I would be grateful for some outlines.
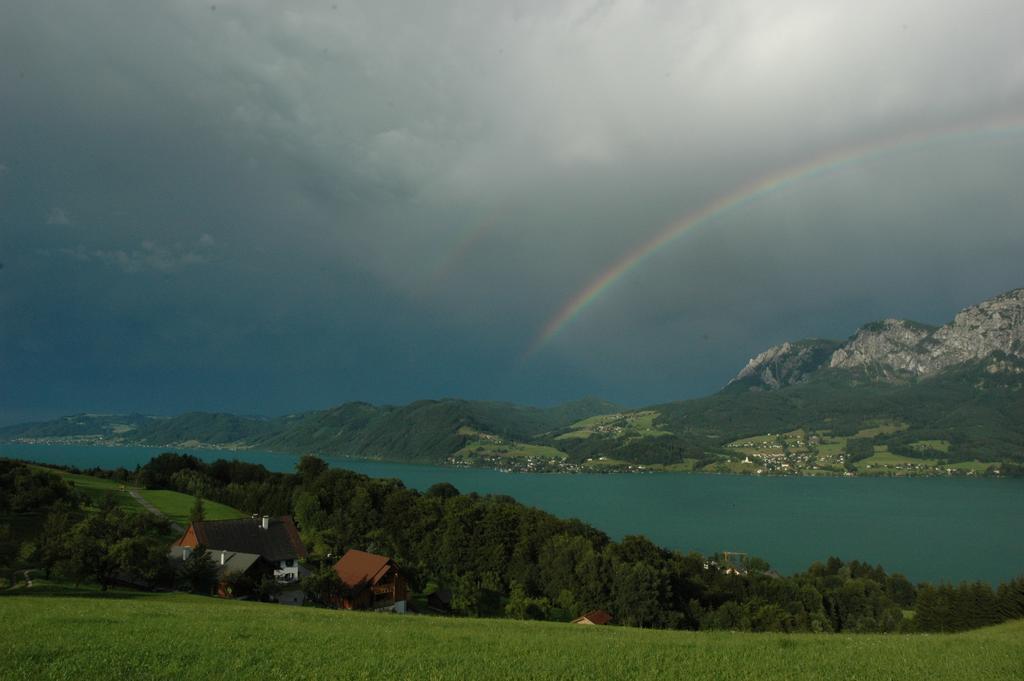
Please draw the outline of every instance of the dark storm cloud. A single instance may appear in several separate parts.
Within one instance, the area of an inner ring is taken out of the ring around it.
[[[11,3],[0,10],[0,186],[2,353],[5,409],[137,408],[172,412],[193,407],[278,412],[358,398],[397,401],[449,394],[546,402],[592,392],[638,403],[703,393],[726,381],[746,357],[769,343],[800,335],[845,335],[867,319],[894,314],[944,321],[957,307],[1020,284],[1022,136],[934,141],[797,184],[683,237],[625,276],[525,366],[519,360],[548,319],[593,278],[668,224],[747,181],[823,154],[905,134],[977,126],[1024,113],[1024,55],[1017,31],[1024,14],[1019,2],[680,3],[536,2],[495,7],[479,3],[379,3],[175,2],[152,4],[95,1]]]

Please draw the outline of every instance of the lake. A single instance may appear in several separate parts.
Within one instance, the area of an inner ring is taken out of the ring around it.
[[[332,460],[329,464],[377,477],[399,478],[408,486],[422,490],[437,482],[449,481],[464,493],[505,494],[559,516],[580,518],[618,539],[628,534],[644,534],[660,545],[685,551],[740,551],[763,557],[782,573],[792,573],[831,555],[883,565],[888,571],[904,572],[911,580],[980,580],[996,582],[1024,574],[1024,480],[941,478],[831,478],[664,474],[529,474],[355,460]],[[80,467],[133,468],[168,448],[0,444],[1,456]],[[176,448],[205,460],[237,458],[263,465],[274,471],[291,472],[299,456],[264,452]]]

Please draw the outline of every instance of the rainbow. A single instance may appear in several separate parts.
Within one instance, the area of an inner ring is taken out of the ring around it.
[[[523,356],[524,361],[533,356],[613,285],[643,261],[689,231],[708,223],[728,212],[751,203],[766,195],[813,176],[824,174],[851,163],[859,162],[894,151],[903,151],[918,147],[924,147],[930,143],[991,133],[1019,132],[1024,126],[1024,115],[990,120],[980,126],[976,123],[918,133],[913,133],[884,138],[867,144],[843,147],[759,177],[722,195],[676,221],[650,239],[642,243],[614,263],[571,297],[545,324]]]
[[[494,214],[481,221],[474,226],[464,231],[451,250],[430,272],[428,279],[428,287],[433,288],[448,278],[465,259],[478,243],[492,231],[498,221],[499,216]]]

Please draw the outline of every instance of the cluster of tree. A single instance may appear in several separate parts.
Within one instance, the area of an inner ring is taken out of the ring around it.
[[[31,467],[22,463],[0,458],[0,514],[34,512],[46,509],[61,501],[70,502],[75,499],[75,492],[57,475],[48,471]]]
[[[6,459],[0,459],[0,586],[13,580],[13,570],[18,565],[22,542],[37,535],[36,529],[50,510],[60,504],[75,506],[79,503],[78,495],[58,476],[51,472]]]
[[[398,480],[374,479],[342,469],[333,469],[317,457],[302,457],[295,474],[271,473],[258,465],[221,461],[209,465],[189,456],[164,453],[139,470],[139,480],[193,494],[198,487],[210,498],[251,513],[292,513],[307,545],[326,567],[350,547],[392,556],[417,592],[440,587],[451,591],[453,610],[463,614],[566,620],[592,608],[610,610],[619,623],[633,626],[702,629],[726,628],[760,631],[895,631],[910,627],[901,610],[915,607],[916,589],[905,577],[855,561],[846,563],[834,558],[788,578],[776,574],[755,558],[736,569],[713,558],[662,549],[643,537],[628,537],[618,543],[582,522],[557,518],[503,496],[464,495],[448,483],[437,484],[424,493],[408,489]],[[340,587],[326,568],[307,579],[307,591],[314,602],[330,603]]]
[[[21,559],[42,568],[48,578],[54,574],[73,579],[77,583],[93,581],[105,590],[117,582],[147,587],[173,581],[173,572],[167,560],[167,537],[170,531],[168,522],[151,514],[132,512],[118,506],[111,495],[101,498],[96,508],[84,513],[71,506],[56,506],[47,516],[42,532],[35,541],[22,544]]]
[[[0,519],[17,521],[19,532],[11,531],[10,522],[0,522],[0,578],[7,582],[15,581],[19,570],[30,568],[41,570],[46,578],[57,576],[77,582],[94,582],[105,590],[112,584],[125,583],[143,587],[183,585],[191,587],[193,576],[177,573],[167,560],[167,547],[172,533],[169,522],[152,514],[123,508],[108,494],[90,506],[89,498],[78,493],[55,473],[14,461],[0,459]]]
[[[986,582],[962,583],[955,587],[950,584],[933,585],[923,584],[919,587],[915,607],[915,622],[917,630],[927,632],[944,632],[961,631],[996,624],[1006,620],[1024,617],[1024,576],[1000,585],[995,591]]]
[[[846,441],[845,450],[846,454],[845,465],[848,470],[854,470],[856,462],[869,458],[874,454],[873,440],[869,438],[848,438]]]

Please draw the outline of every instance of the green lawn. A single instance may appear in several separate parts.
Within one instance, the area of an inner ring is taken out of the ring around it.
[[[566,454],[550,446],[511,442],[499,444],[483,441],[477,441],[467,445],[455,453],[453,456],[464,458],[476,453],[487,455],[507,457],[528,457],[558,459],[566,458]]]
[[[413,680],[504,679],[555,680],[632,679],[799,680],[844,679],[926,681],[1024,678],[1024,620],[958,635],[793,635],[674,632],[530,622],[355,613],[227,601],[174,594],[48,590],[44,588],[0,594],[0,675],[7,681],[34,681],[38,679],[231,679],[322,679]]]
[[[77,490],[84,493],[93,505],[97,504],[103,497],[109,494],[113,497],[118,506],[134,509],[141,509],[140,505],[127,491],[130,487],[113,480],[68,472],[43,466],[31,466],[34,468],[57,474]]]
[[[555,437],[555,440],[578,439],[584,439],[588,438],[594,434],[594,431],[590,430],[574,430]]]
[[[949,468],[968,471],[974,471],[977,473],[982,473],[992,466],[994,462],[984,462],[976,460],[968,461],[947,464],[944,468]]]
[[[560,435],[555,439],[584,438],[589,437],[596,432],[602,432],[620,437],[656,437],[673,433],[656,428],[654,422],[659,416],[658,412],[651,410],[645,411],[599,415],[587,418],[572,424],[570,432]]]
[[[167,490],[138,490],[141,496],[161,511],[169,518],[183,526],[188,526],[190,511],[195,502],[194,496]],[[204,500],[204,515],[206,520],[220,520],[246,517],[244,514],[231,507],[212,501]]]
[[[936,460],[928,459],[919,459],[902,456],[889,452],[887,448],[879,450],[878,448],[872,456],[857,462],[856,466],[859,470],[863,470],[869,465],[874,467],[885,466],[893,467],[899,465],[915,465],[934,466]]]
[[[740,448],[751,449],[760,449],[763,442],[769,445],[776,444],[780,434],[775,434],[764,434],[742,438],[729,443],[725,446]]]

